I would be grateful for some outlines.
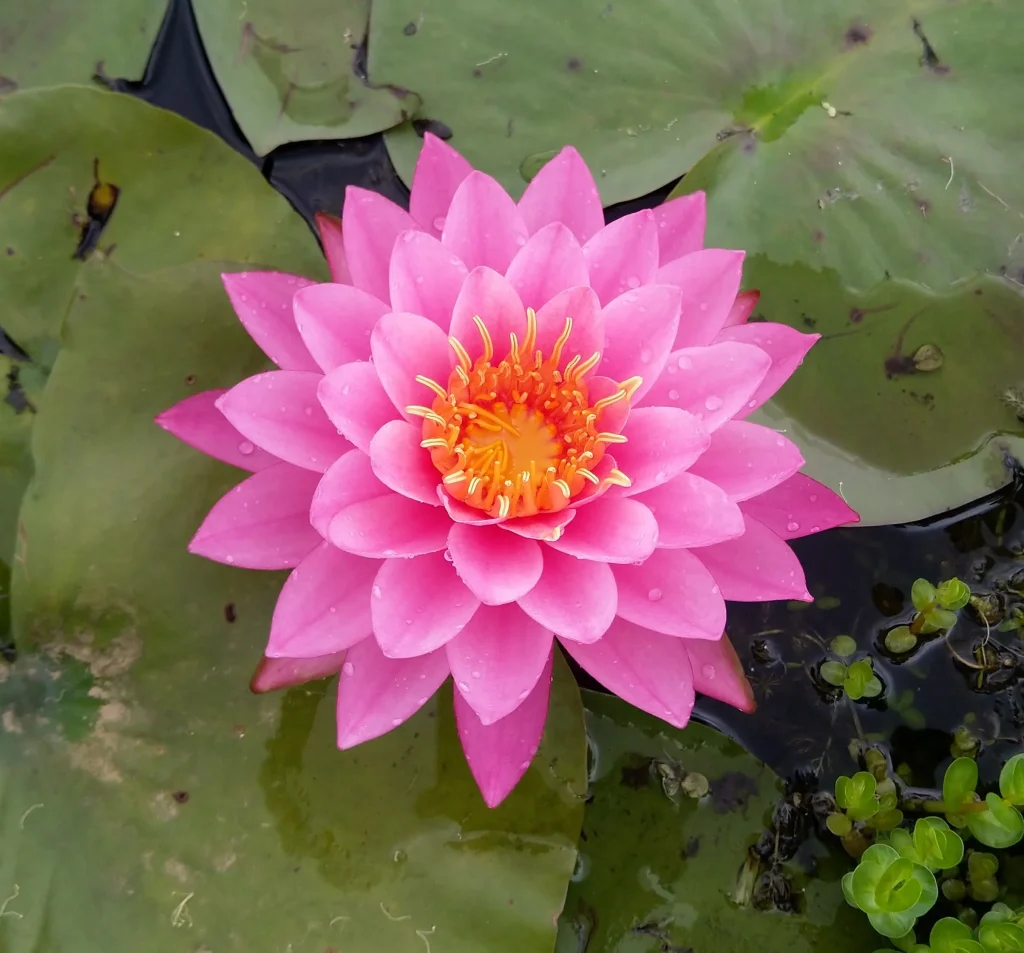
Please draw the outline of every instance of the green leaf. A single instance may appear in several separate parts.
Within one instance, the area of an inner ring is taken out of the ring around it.
[[[842,687],[847,677],[847,667],[844,663],[830,660],[821,663],[819,670],[822,679],[829,684],[838,687]]]
[[[924,613],[934,606],[938,598],[938,594],[936,589],[927,579],[919,578],[912,584],[911,596],[914,607],[919,612]]]
[[[853,655],[857,649],[856,641],[848,635],[840,635],[831,640],[830,646],[830,650],[836,655],[843,658]]]
[[[847,676],[843,686],[848,697],[855,701],[863,697],[873,697],[881,693],[882,687],[881,683],[875,676],[869,659],[861,659],[848,666]]]
[[[926,630],[937,631],[949,630],[956,622],[956,614],[952,611],[940,608],[933,608],[923,613],[927,624]]]
[[[936,922],[930,933],[929,942],[932,953],[984,953],[982,946],[974,938],[973,930],[960,921],[951,917],[944,917]]]
[[[962,757],[954,760],[949,766],[944,774],[942,789],[943,801],[950,809],[953,814],[966,804],[974,801],[978,778],[978,769],[977,764],[973,759]]]
[[[950,829],[948,825],[943,819],[936,817],[927,817],[916,820],[913,835],[913,841],[918,855],[916,860],[933,870],[942,870],[955,868],[961,861],[964,853],[964,845],[960,836]]]
[[[1010,758],[1002,767],[999,778],[1000,793],[1005,800],[1014,806],[1024,805],[1024,754],[1017,754]]]
[[[1024,819],[1016,808],[1007,803],[994,793],[989,793],[984,800],[989,810],[966,814],[967,825],[973,835],[984,845],[994,848],[1005,848],[1017,843],[1024,837]]]
[[[917,641],[917,637],[910,630],[908,626],[902,625],[889,630],[886,634],[884,640],[885,647],[891,652],[895,654],[903,654],[911,651],[916,647]]]
[[[963,608],[970,602],[971,596],[970,588],[959,578],[954,578],[943,582],[937,588],[937,596],[939,604],[946,610],[955,611]]]
[[[1024,927],[1008,921],[982,923],[978,929],[978,937],[985,953],[1024,953]]]
[[[845,814],[837,813],[827,815],[826,824],[830,832],[841,838],[849,834],[853,828],[851,820]]]
[[[835,788],[837,804],[854,820],[863,820],[877,812],[879,806],[875,795],[876,791],[876,780],[869,772],[857,772],[852,778],[841,776],[837,779]]]

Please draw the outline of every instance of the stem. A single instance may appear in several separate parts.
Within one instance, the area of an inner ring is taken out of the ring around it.
[[[971,802],[956,808],[947,805],[944,801],[931,799],[919,800],[913,799],[904,803],[900,806],[907,810],[914,810],[937,814],[960,814],[979,813],[988,809],[987,804],[983,801]]]

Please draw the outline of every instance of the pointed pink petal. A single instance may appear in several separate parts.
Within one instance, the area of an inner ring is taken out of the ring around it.
[[[340,652],[372,634],[370,611],[370,589],[380,564],[377,560],[366,559],[343,552],[322,541],[293,571],[284,584],[275,607],[266,655],[270,657],[313,658]]]
[[[550,547],[544,547],[542,576],[532,590],[519,599],[519,606],[534,620],[560,637],[580,642],[594,642],[605,633],[615,617],[617,604],[617,589],[613,572],[607,564],[563,554]]]
[[[585,360],[595,353],[601,353],[605,347],[604,325],[597,296],[589,286],[582,286],[568,289],[556,295],[537,311],[537,348],[547,356],[551,354],[554,344],[564,331],[567,318],[572,318],[573,323],[568,340],[563,349],[559,367],[563,370],[569,362],[578,355]]]
[[[747,713],[754,713],[756,706],[752,688],[745,675],[742,664],[728,638],[724,636],[717,641],[699,640],[689,640],[684,643],[690,659],[696,691],[709,696]]]
[[[717,544],[691,551],[713,575],[725,599],[733,601],[766,601],[780,599],[813,600],[806,588],[805,576],[799,561],[788,545],[769,529],[751,517],[745,516],[745,532],[742,536]]]
[[[519,203],[519,209],[532,235],[551,222],[562,222],[571,230],[579,242],[584,243],[604,227],[604,217],[599,193],[587,165],[575,148],[568,146],[544,165],[528,186]]]
[[[658,243],[658,230],[653,211],[646,209],[621,218],[607,225],[585,244],[584,251],[590,274],[590,282],[603,306],[622,294],[652,282],[658,269],[659,248]]]
[[[822,484],[801,473],[797,473],[766,492],[743,502],[740,507],[744,514],[753,517],[783,539],[793,539],[859,521],[859,515],[850,508],[840,496]]]
[[[459,185],[473,170],[469,162],[444,141],[430,133],[426,133],[413,176],[409,207],[411,215],[423,229],[436,237],[441,234],[454,195]],[[416,310],[403,307],[402,310]]]
[[[316,488],[310,508],[310,523],[324,539],[328,539],[330,523],[341,510],[355,503],[381,496],[391,496],[391,491],[380,482],[372,470],[368,455],[361,450],[353,449],[344,455],[326,471]]]
[[[452,353],[445,333],[433,322],[419,315],[407,313],[390,313],[381,318],[371,334],[371,347],[372,359],[384,389],[401,415],[411,422],[421,422],[421,418],[408,413],[406,407],[412,405],[430,406],[435,396],[431,389],[415,380],[421,374],[443,387],[447,386],[452,364]]]
[[[378,430],[390,421],[397,420],[399,416],[398,412],[382,386],[374,365],[366,360],[343,365],[323,377],[319,384],[317,393],[320,403],[328,417],[340,432],[359,449],[368,454],[371,439]]]
[[[422,315],[432,321],[446,332],[450,325],[454,305],[468,272],[466,266],[436,238],[423,232],[407,232],[398,237],[391,260],[389,276],[392,310]]]
[[[285,461],[310,470],[323,472],[352,446],[340,435],[323,410],[316,395],[321,374],[304,371],[274,371],[247,378],[219,398],[216,405],[228,420],[249,440]]]
[[[740,284],[744,252],[719,249],[704,249],[678,259],[659,269],[655,280],[658,284],[676,284],[683,292],[681,317],[675,348],[703,346],[711,343],[722,328],[733,306]]]
[[[621,433],[625,426],[628,419],[631,407],[631,402],[627,400],[621,400],[606,406],[599,411],[596,426],[597,432],[606,432]],[[592,406],[602,399],[618,392],[620,388],[619,383],[611,378],[602,375],[589,377],[586,382],[588,390],[589,400]]]
[[[676,338],[680,311],[681,292],[675,286],[661,285],[646,285],[634,291],[629,291],[610,302],[602,311],[605,334],[605,349],[600,373],[618,382],[639,375],[644,381],[635,392],[631,401],[634,406],[642,402],[645,394],[655,385],[662,373]]]
[[[292,687],[334,675],[341,669],[346,653],[342,652],[310,659],[274,658],[264,657],[259,664],[250,681],[250,691],[259,694]]]
[[[688,723],[695,699],[692,674],[685,640],[655,633],[617,617],[604,637],[591,644],[562,641],[563,648],[590,674],[608,689],[638,708],[681,728]]]
[[[529,232],[514,202],[497,181],[481,172],[473,171],[458,186],[448,210],[441,241],[471,269],[482,265],[504,273],[518,250],[525,245]]]
[[[745,324],[759,301],[761,291],[754,290],[738,293],[722,329]]]
[[[348,285],[352,284],[344,249],[342,218],[318,211],[315,217],[315,222],[333,282]]]
[[[581,247],[569,228],[562,223],[554,222],[537,231],[516,254],[506,273],[506,277],[515,289],[525,306],[538,309],[558,293],[572,287],[587,285],[589,280],[588,270]]]
[[[427,654],[444,645],[464,628],[479,607],[480,602],[463,584],[452,565],[442,553],[431,553],[408,559],[400,558],[388,559],[382,565],[374,583],[371,604],[374,634],[385,656],[401,658]]]
[[[383,426],[371,440],[369,452],[372,467],[379,481],[407,498],[436,507],[442,506],[437,491],[441,483],[441,474],[433,464],[429,452],[420,446],[421,429],[404,421],[393,420]]]
[[[368,360],[370,352],[370,334],[378,319],[391,309],[384,303],[369,293],[348,285],[324,283],[305,288],[297,294],[294,301],[295,321],[305,344],[321,369],[326,373],[350,362]]]
[[[805,462],[797,446],[781,434],[768,428],[744,421],[729,421],[712,435],[710,446],[690,467],[690,472],[711,481],[723,489],[733,501],[738,502],[757,496],[778,485],[798,471]]]
[[[214,404],[226,392],[222,390],[210,390],[188,397],[163,412],[154,419],[157,425],[192,447],[207,455],[247,471],[255,472],[281,462],[278,458],[255,445],[241,435]]]
[[[344,249],[349,271],[354,285],[384,301],[389,298],[389,264],[395,241],[400,233],[419,228],[410,215],[401,208],[379,194],[354,186],[347,186],[343,212]]]
[[[340,548],[358,555],[380,558],[399,556],[413,556],[444,550],[451,520],[442,508],[426,505],[393,493],[357,502],[340,511],[331,521],[328,531],[329,540]]]
[[[540,545],[534,540],[502,531],[498,526],[475,526],[457,522],[451,528],[448,539],[448,547],[456,570],[464,583],[485,605],[494,606],[514,602],[532,589],[541,577],[543,562]]]
[[[548,712],[553,656],[551,652],[544,670],[530,694],[511,714],[486,726],[458,690],[454,692],[454,709],[459,737],[470,769],[488,807],[495,808],[507,797],[529,767],[539,747]]]
[[[504,521],[498,524],[502,529],[530,539],[545,540],[559,539],[568,523],[574,519],[576,513],[576,509],[566,509],[555,513],[540,513],[531,517],[521,517]]]
[[[705,546],[741,535],[744,531],[743,517],[739,506],[717,485],[688,472],[683,472],[661,485],[638,495],[636,499],[651,510],[658,524],[658,547],[672,549]]]
[[[446,644],[447,656],[457,690],[479,716],[484,725],[489,725],[513,712],[529,695],[545,670],[552,651],[552,634],[526,615],[516,604],[512,603],[500,606],[481,606],[463,630]]]
[[[725,603],[715,579],[695,555],[684,549],[659,549],[640,566],[624,565],[613,567],[618,589],[618,616],[656,632],[688,639],[719,639],[723,634],[726,618]]]
[[[659,264],[663,265],[703,248],[706,222],[706,197],[703,191],[678,197],[663,204],[654,209],[655,218],[658,226],[659,245],[660,249]]]
[[[548,540],[548,545],[561,552],[583,559],[617,563],[629,563],[647,558],[654,551],[657,539],[657,524],[650,510],[633,500],[619,497],[603,497],[591,505],[579,508],[576,517],[561,537],[553,541]]]
[[[625,490],[626,495],[632,496],[662,484],[689,468],[709,447],[711,439],[697,418],[683,410],[666,407],[644,407],[633,409],[623,433],[628,438],[626,443],[614,446],[618,468],[631,479],[631,486]]]
[[[239,319],[249,334],[271,360],[282,370],[317,371],[317,366],[300,337],[293,315],[293,298],[298,291],[313,284],[311,280],[288,274],[267,271],[226,274],[221,275],[226,292]]]
[[[724,329],[720,332],[717,341],[731,340],[756,346],[767,353],[771,359],[771,367],[761,384],[744,407],[742,416],[747,416],[773,396],[789,378],[803,361],[806,354],[819,338],[819,334],[805,334],[787,326],[768,322],[759,322]]]
[[[448,663],[443,649],[416,658],[402,659],[386,658],[374,638],[367,638],[349,650],[341,671],[338,689],[337,710],[337,745],[343,750],[387,733],[411,717],[431,698],[449,675]]]
[[[485,511],[468,505],[451,497],[442,484],[437,489],[437,495],[451,519],[455,522],[481,526],[486,525],[498,525],[504,523],[507,518],[498,517],[493,519]]]
[[[602,498],[610,489],[614,489],[617,496],[623,496],[628,495],[623,489],[606,482],[613,470],[617,469],[617,461],[610,453],[606,452],[599,463],[589,468],[598,480],[597,484],[587,480],[581,490],[569,503],[569,509],[578,509]]]
[[[309,522],[310,504],[319,479],[317,474],[283,463],[258,472],[233,488],[215,504],[189,544],[189,551],[215,561],[250,569],[281,569],[295,567],[317,546],[319,538]]]
[[[484,353],[483,341],[473,317],[480,316],[492,340],[497,359],[501,360],[509,351],[510,333],[515,333],[521,342],[526,332],[526,311],[517,293],[507,279],[490,268],[478,267],[469,274],[454,305],[449,333],[464,346],[471,358],[475,360]]]
[[[660,377],[644,399],[644,404],[678,407],[688,411],[700,419],[706,431],[711,434],[741,411],[769,372],[772,359],[758,347],[731,342],[723,342],[704,347],[679,349],[671,354]]]

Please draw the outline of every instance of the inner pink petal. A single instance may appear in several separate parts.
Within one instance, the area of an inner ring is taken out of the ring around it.
[[[576,149],[570,146],[565,148],[543,166],[527,187],[519,203],[519,209],[532,235],[551,222],[563,222],[572,231],[579,242],[585,243],[604,226],[604,216],[600,197],[590,170]]]
[[[423,504],[394,493],[357,502],[340,511],[331,521],[328,531],[329,540],[340,548],[358,555],[379,558],[398,556],[414,556],[443,550],[446,544],[448,531],[452,524],[443,508]]]
[[[684,410],[667,407],[640,407],[632,410],[624,432],[628,442],[615,447],[615,455],[618,466],[633,483],[625,492],[631,496],[663,484],[688,468],[708,449],[711,439],[697,418]]]
[[[471,359],[475,360],[484,353],[484,341],[474,318],[478,317],[483,323],[493,343],[495,353],[500,361],[509,351],[510,333],[515,333],[521,342],[526,333],[526,313],[524,305],[509,281],[499,273],[487,267],[477,267],[469,274],[454,305],[449,334],[463,345]]]
[[[538,309],[558,293],[572,287],[586,285],[589,279],[587,265],[580,245],[567,226],[556,221],[537,231],[517,253],[506,272],[506,277],[515,289],[525,306]]]
[[[590,274],[590,282],[602,304],[606,305],[621,294],[652,282],[658,269],[659,259],[658,229],[653,212],[646,209],[623,217],[609,224],[586,243],[584,251]]]
[[[390,264],[389,280],[392,310],[420,314],[432,321],[445,331],[449,328],[454,305],[468,272],[466,266],[436,238],[423,232],[406,232],[401,235],[396,243]]]
[[[311,286],[302,290],[295,296],[294,307],[296,324],[304,342],[320,368],[326,373],[346,363],[367,360],[370,352],[370,334],[377,320],[390,309],[385,303],[367,292],[348,285],[326,283]]]
[[[653,209],[658,227],[659,245],[660,251],[659,264],[663,265],[703,248],[706,223],[706,197],[703,191],[677,197]]]
[[[661,485],[638,495],[636,499],[651,510],[658,524],[658,548],[689,548],[708,545],[741,535],[745,530],[740,506],[730,500],[725,491],[713,483],[689,472],[683,472]]]
[[[712,248],[698,251],[675,260],[660,268],[657,274],[656,282],[678,285],[683,293],[681,317],[675,348],[703,346],[711,343],[722,328],[730,313],[740,285],[744,252]]]
[[[563,291],[553,297],[537,311],[537,349],[549,356],[556,341],[564,332],[567,317],[572,319],[572,327],[559,364],[562,369],[578,355],[586,360],[596,353],[601,354],[605,349],[604,326],[597,295],[589,286],[581,286]]]
[[[393,420],[383,426],[371,440],[369,451],[371,465],[377,477],[385,485],[406,497],[436,507],[442,506],[437,491],[441,483],[441,474],[433,464],[428,452],[420,446],[422,429],[401,420]]]
[[[594,642],[605,633],[615,617],[617,604],[617,589],[614,574],[607,564],[564,554],[545,546],[543,573],[538,583],[526,594],[519,599],[519,605],[529,616],[559,637],[581,642]]]
[[[470,268],[485,266],[504,274],[516,252],[527,242],[528,230],[513,200],[494,179],[478,171],[472,171],[458,186],[446,216],[441,241]]]
[[[463,523],[454,523],[451,528],[448,539],[448,548],[456,570],[465,584],[484,604],[492,606],[513,602],[528,593],[540,579],[543,566],[541,547],[537,541],[504,531],[498,526],[475,526]]]
[[[344,455],[326,471],[316,488],[310,508],[309,521],[324,539],[328,538],[330,523],[341,510],[355,503],[381,496],[391,496],[391,491],[380,482],[372,470],[368,455],[361,450],[353,449]]]
[[[451,351],[446,335],[435,323],[420,315],[405,313],[390,313],[381,318],[371,334],[371,351],[374,364],[384,389],[401,415],[411,422],[420,422],[421,418],[408,412],[406,408],[411,405],[430,406],[435,396],[431,388],[415,379],[420,376],[431,380],[440,387],[446,387],[452,362]]]
[[[522,517],[504,521],[498,524],[501,529],[532,539],[543,540],[551,540],[559,538],[568,524],[574,518],[576,513],[575,509],[566,509],[552,513],[539,513],[530,517]]]
[[[373,364],[367,361],[360,361],[340,366],[322,378],[318,387],[318,398],[327,415],[341,433],[358,448],[368,454],[373,435],[387,423],[398,418],[398,412],[382,386],[377,372]]]
[[[546,543],[556,550],[578,558],[617,563],[630,563],[646,559],[654,551],[657,540],[657,524],[651,511],[634,500],[620,497],[604,496],[590,505],[576,509],[577,516],[559,539]]]

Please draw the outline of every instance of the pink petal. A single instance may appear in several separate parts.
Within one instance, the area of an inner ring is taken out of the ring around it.
[[[540,545],[534,540],[503,531],[498,526],[475,526],[457,522],[451,528],[448,539],[448,547],[456,570],[464,583],[485,605],[494,606],[514,602],[530,591],[541,577],[543,562]]]
[[[596,427],[598,431],[621,433],[625,426],[628,419],[631,407],[631,402],[627,400],[620,400],[615,403],[606,406],[599,411]],[[591,407],[604,397],[610,396],[620,390],[620,383],[610,378],[602,375],[591,377],[586,381]]]
[[[317,474],[282,463],[258,472],[233,488],[214,505],[189,544],[189,551],[218,562],[253,569],[281,569],[296,566],[317,546],[319,539],[309,522],[310,504],[319,479]]]
[[[472,171],[472,166],[455,150],[433,134],[426,133],[414,173],[410,197],[410,214],[425,230],[436,236],[440,235],[454,195],[459,185]]]
[[[709,696],[747,713],[753,713],[757,707],[751,686],[744,673],[742,664],[728,638],[724,636],[717,641],[699,640],[690,640],[684,643],[690,659],[696,691]]]
[[[437,325],[423,316],[407,313],[390,313],[381,318],[371,334],[371,347],[372,359],[384,389],[399,412],[410,422],[420,422],[421,418],[407,412],[406,407],[413,405],[430,406],[435,396],[431,389],[415,380],[416,376],[425,376],[443,387],[447,385],[452,362],[451,352],[446,335]]]
[[[568,146],[544,165],[528,186],[519,203],[519,209],[532,235],[551,222],[562,222],[571,230],[579,242],[584,243],[604,227],[604,217],[600,197],[592,176],[586,164],[575,148]]]
[[[527,698],[508,716],[486,727],[458,690],[454,694],[454,708],[459,737],[470,769],[488,807],[495,808],[505,799],[525,773],[539,748],[548,712],[553,657],[552,653],[543,672]]]
[[[325,414],[317,397],[317,388],[322,376],[318,373],[299,371],[275,371],[248,377],[219,398],[216,405],[230,422],[248,439],[285,461],[310,470],[323,472],[351,447]]]
[[[643,382],[633,395],[632,404],[637,405],[660,377],[676,338],[680,309],[681,293],[677,287],[665,285],[646,285],[634,291],[630,291],[614,299],[603,309],[602,316],[605,333],[605,350],[600,373],[617,381],[623,381],[636,375],[642,377]]]
[[[322,378],[318,387],[317,395],[322,407],[330,420],[343,435],[362,451],[368,454],[371,439],[378,430],[390,421],[398,419],[398,413],[383,387],[373,363],[362,361],[342,365]]]
[[[423,315],[446,331],[450,325],[454,305],[467,275],[466,266],[436,238],[422,232],[405,232],[398,238],[391,260],[389,278],[392,310]]]
[[[797,538],[859,521],[859,515],[849,507],[841,497],[822,484],[800,473],[796,473],[775,487],[742,503],[740,507],[743,513],[754,518],[783,539]]]
[[[211,390],[196,394],[179,402],[156,417],[155,423],[185,443],[207,455],[247,471],[254,472],[278,464],[280,460],[243,437],[230,423],[215,405],[217,400],[226,392],[222,390]]]
[[[597,296],[590,287],[582,286],[560,292],[537,311],[537,348],[547,356],[551,354],[556,340],[563,334],[567,318],[572,318],[573,323],[568,340],[563,349],[559,367],[563,369],[577,354],[585,360],[595,353],[601,353],[604,348],[604,325]]]
[[[574,518],[576,513],[576,509],[566,509],[555,513],[539,513],[531,517],[521,517],[504,521],[498,524],[502,529],[530,539],[545,540],[555,540],[561,536],[565,528]]]
[[[745,533],[740,537],[692,551],[713,575],[725,599],[733,601],[765,601],[781,599],[813,600],[806,588],[804,573],[799,561],[788,545],[768,528],[751,517],[745,516]]]
[[[745,324],[759,301],[760,291],[755,290],[738,293],[722,329]]]
[[[646,209],[623,217],[609,224],[585,244],[584,251],[590,274],[590,282],[603,306],[622,294],[652,282],[657,271],[659,258],[658,229],[653,212]]]
[[[372,469],[380,481],[403,496],[436,507],[441,505],[437,492],[441,482],[441,474],[433,464],[429,452],[420,446],[421,429],[404,421],[393,420],[383,426],[372,439],[369,451]]]
[[[651,511],[635,500],[618,497],[603,497],[591,505],[579,508],[576,517],[561,537],[553,541],[548,540],[548,545],[561,552],[583,559],[617,563],[629,563],[645,559],[654,551],[657,540],[657,524]]]
[[[720,639],[727,619],[725,603],[715,579],[695,555],[684,549],[659,549],[640,566],[629,565],[615,566],[614,573],[618,588],[618,616],[656,632],[688,639]]]
[[[393,493],[360,501],[341,510],[331,521],[328,532],[329,541],[340,548],[358,555],[380,558],[399,556],[413,556],[444,550],[451,521],[442,508],[426,505]]]
[[[298,291],[313,284],[310,280],[289,274],[268,271],[227,274],[221,276],[226,292],[239,319],[249,334],[271,360],[282,370],[310,371],[319,369],[300,337],[293,315],[293,298]]]
[[[370,612],[370,589],[381,563],[343,552],[322,541],[289,576],[282,589],[275,607],[266,655],[272,657],[313,658],[343,651],[373,633]]]
[[[771,359],[763,350],[752,346],[731,342],[723,342],[704,347],[686,348],[675,351],[669,356],[665,369],[644,400],[645,404],[679,407],[693,414],[701,420],[706,431],[712,433],[742,410],[769,371]]]
[[[471,269],[482,265],[504,273],[518,250],[525,244],[529,234],[526,226],[513,200],[493,178],[478,171],[472,171],[458,186],[447,214],[441,241]]]
[[[703,191],[678,197],[663,204],[654,209],[655,218],[658,226],[659,246],[660,250],[659,264],[663,265],[703,248],[706,222],[706,197]]]
[[[442,484],[437,489],[437,495],[451,519],[455,522],[481,526],[486,525],[499,525],[504,523],[507,518],[498,517],[493,519],[485,511],[468,505],[451,497]]]
[[[718,249],[704,249],[678,259],[660,268],[655,279],[658,284],[674,284],[681,288],[683,294],[681,317],[676,343],[677,348],[701,346],[711,343],[723,326],[730,313],[738,291],[742,274],[743,252]]]
[[[250,681],[250,691],[259,694],[300,685],[336,674],[341,668],[346,654],[344,651],[321,657],[308,659],[274,658],[264,657],[259,664]]]
[[[372,613],[374,634],[385,655],[402,658],[427,654],[444,645],[464,628],[479,607],[480,602],[463,584],[452,565],[442,553],[430,553],[410,559],[398,558],[385,560],[373,585]]]
[[[690,467],[690,472],[711,481],[723,489],[733,501],[738,502],[757,496],[778,485],[798,471],[805,462],[798,448],[784,436],[768,428],[744,421],[729,421],[712,435],[710,446]]]
[[[462,344],[474,361],[484,353],[483,339],[474,320],[475,315],[480,317],[490,335],[497,360],[501,360],[509,351],[510,333],[515,333],[521,342],[526,332],[526,312],[521,300],[508,280],[490,268],[478,267],[469,274],[454,305],[449,334]]]
[[[387,733],[411,717],[431,698],[449,674],[448,662],[443,649],[418,657],[406,659],[386,658],[374,638],[367,638],[349,650],[339,680],[337,706],[337,745],[343,750]]]
[[[526,615],[515,603],[499,606],[482,606],[460,633],[447,643],[446,650],[452,674],[459,692],[481,719],[484,725],[489,725],[510,714],[526,700],[546,669],[552,653],[552,634]]]
[[[389,264],[395,241],[400,233],[418,227],[410,215],[401,208],[379,194],[354,186],[348,186],[346,190],[343,221],[344,248],[350,274],[354,285],[382,300],[389,300]]]
[[[344,455],[326,471],[316,488],[310,508],[310,523],[324,539],[328,538],[330,522],[341,510],[355,503],[381,496],[389,496],[390,492],[377,478],[371,469],[369,457],[361,450],[353,449]]]
[[[507,270],[506,277],[515,289],[525,306],[538,309],[558,293],[571,287],[587,285],[589,280],[587,265],[581,247],[568,227],[556,221],[537,231],[516,254]]]
[[[295,321],[306,346],[315,359],[319,368],[327,373],[348,362],[368,360],[370,351],[370,334],[378,319],[390,309],[385,303],[372,295],[349,285],[325,283],[311,286],[299,292],[294,301]]]
[[[318,211],[315,217],[316,224],[322,246],[326,257],[333,282],[348,285],[352,283],[344,250],[343,227],[341,218]]]
[[[633,705],[677,727],[683,727],[688,723],[695,699],[691,668],[684,640],[655,633],[617,617],[604,637],[591,644],[563,641],[562,646],[584,669],[608,689]]]
[[[718,336],[719,341],[732,340],[756,346],[767,353],[771,360],[771,367],[761,384],[744,407],[743,416],[750,414],[774,395],[803,361],[806,354],[821,336],[816,334],[804,334],[784,325],[765,322],[750,324],[723,329]]]
[[[711,439],[697,417],[681,409],[666,407],[644,407],[633,409],[623,433],[627,438],[627,443],[615,446],[615,456],[619,469],[629,477],[632,485],[624,492],[631,496],[660,485],[689,468],[709,447]]]
[[[661,485],[638,495],[636,499],[651,510],[658,524],[658,547],[672,549],[705,546],[741,535],[744,531],[743,517],[739,506],[717,485],[688,472],[683,472]]]
[[[544,570],[540,580],[531,591],[519,599],[519,606],[535,621],[561,638],[590,643],[599,639],[607,630],[616,614],[617,592],[614,574],[607,564],[563,554],[550,547],[544,547]]]

